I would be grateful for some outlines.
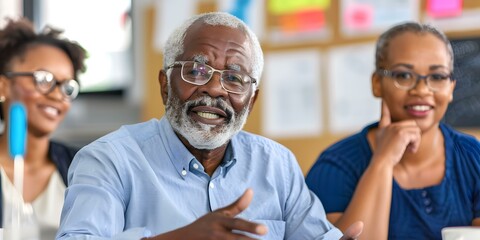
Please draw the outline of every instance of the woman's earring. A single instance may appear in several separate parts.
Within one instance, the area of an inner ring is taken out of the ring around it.
[[[2,103],[6,100],[5,96],[0,96],[0,103]]]

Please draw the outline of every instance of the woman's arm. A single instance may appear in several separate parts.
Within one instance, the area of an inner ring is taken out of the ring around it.
[[[363,221],[364,227],[361,239],[387,239],[388,235],[389,222],[392,193],[393,171],[394,166],[400,161],[406,150],[415,152],[419,145],[421,137],[420,130],[415,121],[411,120],[391,123],[390,114],[388,109],[385,103],[383,103],[381,117],[373,145],[374,153],[370,163],[360,179],[350,202],[344,213],[334,213],[327,216],[334,224],[343,231],[349,226],[358,220]]]
[[[359,220],[363,221],[364,225],[363,231],[361,235],[361,239],[387,239],[389,222],[390,209],[392,190],[393,168],[389,166],[383,166],[380,164],[371,164],[367,169],[361,178],[349,205],[344,213],[331,213],[326,216],[332,223],[344,232],[350,225]]]

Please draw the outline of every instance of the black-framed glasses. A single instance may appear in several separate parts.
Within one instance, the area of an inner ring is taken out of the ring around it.
[[[177,66],[181,66],[181,78],[186,82],[199,86],[204,85],[209,82],[215,72],[219,72],[221,76],[220,80],[222,88],[228,92],[236,94],[243,94],[247,92],[254,83],[255,85],[257,81],[246,73],[242,71],[232,70],[228,69],[224,70],[218,70],[206,64],[193,61],[177,61],[166,68],[169,69]]]
[[[57,85],[58,86],[64,98],[68,100],[72,100],[76,98],[79,92],[80,87],[77,81],[73,79],[67,80],[61,82],[54,78],[53,74],[47,71],[39,70],[40,71],[26,72],[9,72],[3,73],[6,77],[11,78],[15,77],[22,76],[32,77],[36,88],[39,92],[46,95],[53,91]]]
[[[392,71],[383,69],[378,69],[377,73],[383,76],[390,78],[394,81],[394,84],[397,88],[405,90],[410,90],[416,87],[416,86],[420,80],[425,80],[427,87],[433,92],[442,90],[448,87],[452,81],[452,75],[449,73],[433,73],[426,75],[421,75],[412,71],[402,70],[396,70]]]

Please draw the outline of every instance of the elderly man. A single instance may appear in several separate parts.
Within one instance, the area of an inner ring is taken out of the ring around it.
[[[163,118],[123,127],[83,148],[76,156],[69,172],[69,181],[58,239],[109,239],[339,239],[343,234],[326,220],[324,209],[318,198],[308,190],[296,160],[291,152],[276,142],[241,130],[256,100],[263,63],[262,51],[256,37],[242,21],[226,13],[210,13],[193,17],[171,35],[165,46],[164,69],[158,74],[162,98],[167,110]],[[343,239],[353,239],[362,231],[362,224],[358,223],[348,230]]]

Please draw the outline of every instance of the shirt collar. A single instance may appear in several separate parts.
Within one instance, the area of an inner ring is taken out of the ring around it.
[[[165,148],[166,149],[172,163],[180,176],[183,178],[187,177],[189,175],[191,167],[195,158],[181,141],[175,133],[168,120],[166,117],[162,117],[160,121],[160,132],[165,134],[160,134]],[[236,161],[235,146],[235,135],[229,143],[226,150],[222,163],[218,166],[224,169],[223,176],[225,176],[231,168],[235,165]]]
[[[226,152],[222,162],[219,166],[225,169],[224,173],[224,177],[226,175],[231,168],[235,165],[236,161],[235,149],[234,149],[232,141],[235,141],[232,139],[227,146]]]
[[[183,178],[189,173],[188,169],[189,169],[189,162],[195,158],[188,150],[175,133],[168,120],[165,116],[160,121],[160,135],[163,141],[164,147],[166,150],[172,163],[180,176]]]

